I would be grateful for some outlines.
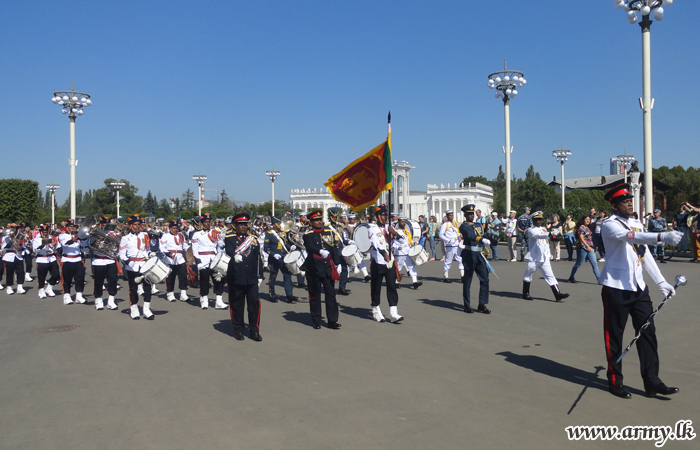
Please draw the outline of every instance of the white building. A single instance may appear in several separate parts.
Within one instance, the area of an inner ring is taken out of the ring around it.
[[[468,204],[475,204],[477,209],[481,209],[485,215],[490,212],[493,204],[493,191],[491,187],[480,183],[464,186],[460,183],[449,184],[445,185],[429,184],[426,191],[410,191],[410,184],[409,171],[415,168],[405,161],[394,161],[392,167],[393,172],[392,205],[392,210],[413,219],[417,219],[419,215],[429,216],[434,214],[438,221],[441,221],[445,211],[449,209],[455,210],[455,217],[461,217],[460,208]],[[347,210],[347,205],[340,203],[333,199],[327,188],[318,189],[292,189],[290,196],[290,202],[295,211],[308,211],[314,209],[323,209],[325,218],[327,209],[331,207],[341,207]],[[388,203],[388,192],[384,192],[380,197],[377,204]]]

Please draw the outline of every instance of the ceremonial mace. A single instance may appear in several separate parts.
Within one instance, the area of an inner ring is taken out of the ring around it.
[[[617,359],[617,363],[620,363],[633,344],[640,338],[641,334],[650,324],[653,319],[663,306],[670,297],[670,295],[665,297],[663,301],[659,305],[651,314],[644,325],[640,328],[636,335],[626,348],[622,353],[620,357]],[[686,277],[682,275],[675,276],[675,283],[674,290],[681,286],[685,285],[687,281]]]

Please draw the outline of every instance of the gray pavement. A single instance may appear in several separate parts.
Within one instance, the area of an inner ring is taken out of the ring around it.
[[[461,283],[441,284],[442,262],[429,262],[418,270],[424,285],[417,290],[409,289],[410,277],[404,279],[398,310],[406,319],[399,324],[377,324],[370,318],[369,285],[356,279],[348,285],[352,295],[340,297],[342,330],[312,329],[307,304],[270,303],[262,294],[261,343],[233,340],[228,311],[200,310],[196,301],[167,303],[162,292],[152,303],[157,319],[130,321],[124,280],[118,311],[94,311],[92,294],[87,305],[63,305],[60,297],[40,300],[33,281],[25,295],[0,295],[0,449],[178,449],[221,448],[290,449],[463,449],[654,448],[653,441],[568,441],[564,428],[570,425],[672,425],[685,418],[700,426],[700,402],[697,303],[698,266],[680,261],[661,266],[668,280],[682,273],[690,280],[657,316],[662,380],[682,391],[666,400],[644,398],[635,350],[625,356],[625,380],[635,396],[630,400],[617,399],[606,391],[600,287],[596,285],[590,266],[580,268],[575,286],[566,283],[573,262],[552,263],[563,290],[572,296],[561,304],[553,302],[551,291],[538,274],[532,285],[533,302],[519,299],[524,264],[501,261],[493,264],[501,280],[491,277],[491,315],[462,313]],[[699,448],[696,440],[667,442],[664,448]],[[48,327],[78,325],[72,331],[46,332]],[[479,284],[475,278],[472,293],[475,305]],[[652,298],[661,300],[661,294],[652,286]],[[453,280],[459,280],[458,269],[452,265]],[[629,325],[625,341],[634,336]]]

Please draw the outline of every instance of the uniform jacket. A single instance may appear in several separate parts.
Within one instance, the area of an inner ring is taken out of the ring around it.
[[[103,254],[99,252],[93,252],[92,265],[95,266],[103,266],[116,263],[114,259],[110,258]],[[107,234],[115,238],[119,239],[116,233],[110,230]],[[94,243],[96,238],[90,237],[88,239],[90,243]]]
[[[304,245],[308,253],[307,257],[304,264],[304,270],[318,277],[331,277],[331,259],[336,266],[340,264],[340,257],[338,237],[337,233],[328,226],[324,226],[321,230],[317,231],[313,229],[306,232],[303,236]],[[320,249],[325,249],[330,253],[328,258],[323,258],[320,254]]]
[[[451,222],[447,221],[441,225],[439,235],[440,238],[444,243],[446,247],[455,247],[459,245],[459,237],[458,226],[456,221]]]
[[[119,249],[119,257],[124,263],[126,270],[134,272],[141,272],[142,267],[151,256],[149,245],[150,240],[148,236],[142,237],[141,234],[130,233],[122,237]]]
[[[551,254],[548,240],[549,238],[549,233],[545,227],[533,227],[528,229],[527,233],[528,237],[528,252],[524,259],[527,261],[532,261],[540,263],[550,260]]]
[[[2,257],[2,260],[9,263],[13,262],[16,260],[23,261],[22,254],[23,246],[19,249],[15,249],[10,243],[10,237],[5,235],[2,239],[2,244],[1,248],[4,253]]]
[[[208,231],[204,230],[197,231],[192,235],[191,243],[194,257],[199,260],[198,267],[200,270],[209,268],[210,263],[215,257],[217,252],[224,248],[224,243],[220,242],[218,230],[212,229]]]
[[[226,276],[228,283],[240,285],[253,285],[258,283],[258,279],[262,278],[263,270],[260,248],[259,244],[255,236],[238,234],[234,230],[230,230],[226,233],[224,241],[225,251],[231,258],[228,267]],[[241,256],[242,261],[236,262],[235,258],[237,254]]]
[[[392,246],[394,250],[394,256],[407,256],[409,253],[409,251],[414,243],[413,240],[413,235],[407,226],[403,228],[397,228],[396,230],[399,234],[403,236],[403,239],[396,239],[392,241]]]
[[[465,222],[460,225],[459,230],[463,240],[465,247],[464,251],[474,251],[471,247],[479,247],[479,253],[483,249],[483,245],[481,241],[483,238],[483,229],[482,224]]]
[[[50,263],[57,260],[54,254],[56,250],[60,245],[58,241],[58,238],[50,235],[48,237],[52,242],[48,244],[42,244],[43,238],[39,234],[33,241],[33,247],[35,250],[37,256],[36,261],[38,263]]]
[[[279,254],[283,257],[286,255],[292,244],[287,240],[284,233],[280,233],[268,231],[265,236],[263,247],[263,251],[269,255],[274,257],[274,255]]]
[[[645,233],[642,223],[638,220],[631,217],[626,220],[614,214],[604,222],[601,235],[605,246],[606,260],[598,280],[599,284],[618,289],[632,291],[637,291],[637,285],[642,291],[646,285],[643,278],[642,266],[644,267],[656,284],[666,281],[660,272],[653,257],[649,257],[647,245],[656,245],[658,241],[658,233]],[[634,244],[638,244],[639,252],[635,249]],[[638,255],[643,252],[644,258]]]
[[[62,251],[62,262],[78,262],[82,261],[82,252],[83,242],[77,238],[77,235],[74,240],[72,235],[67,233],[61,233],[58,238],[61,245]]]
[[[180,232],[174,235],[167,231],[160,239],[160,250],[164,255],[163,259],[166,264],[173,265],[179,265],[186,262],[183,253],[187,251],[190,247],[185,238],[184,234]]]

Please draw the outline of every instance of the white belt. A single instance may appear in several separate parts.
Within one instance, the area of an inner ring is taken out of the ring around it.
[[[468,249],[475,252],[480,252],[482,251],[481,247],[477,246],[469,246],[471,247],[467,247],[464,249]]]

